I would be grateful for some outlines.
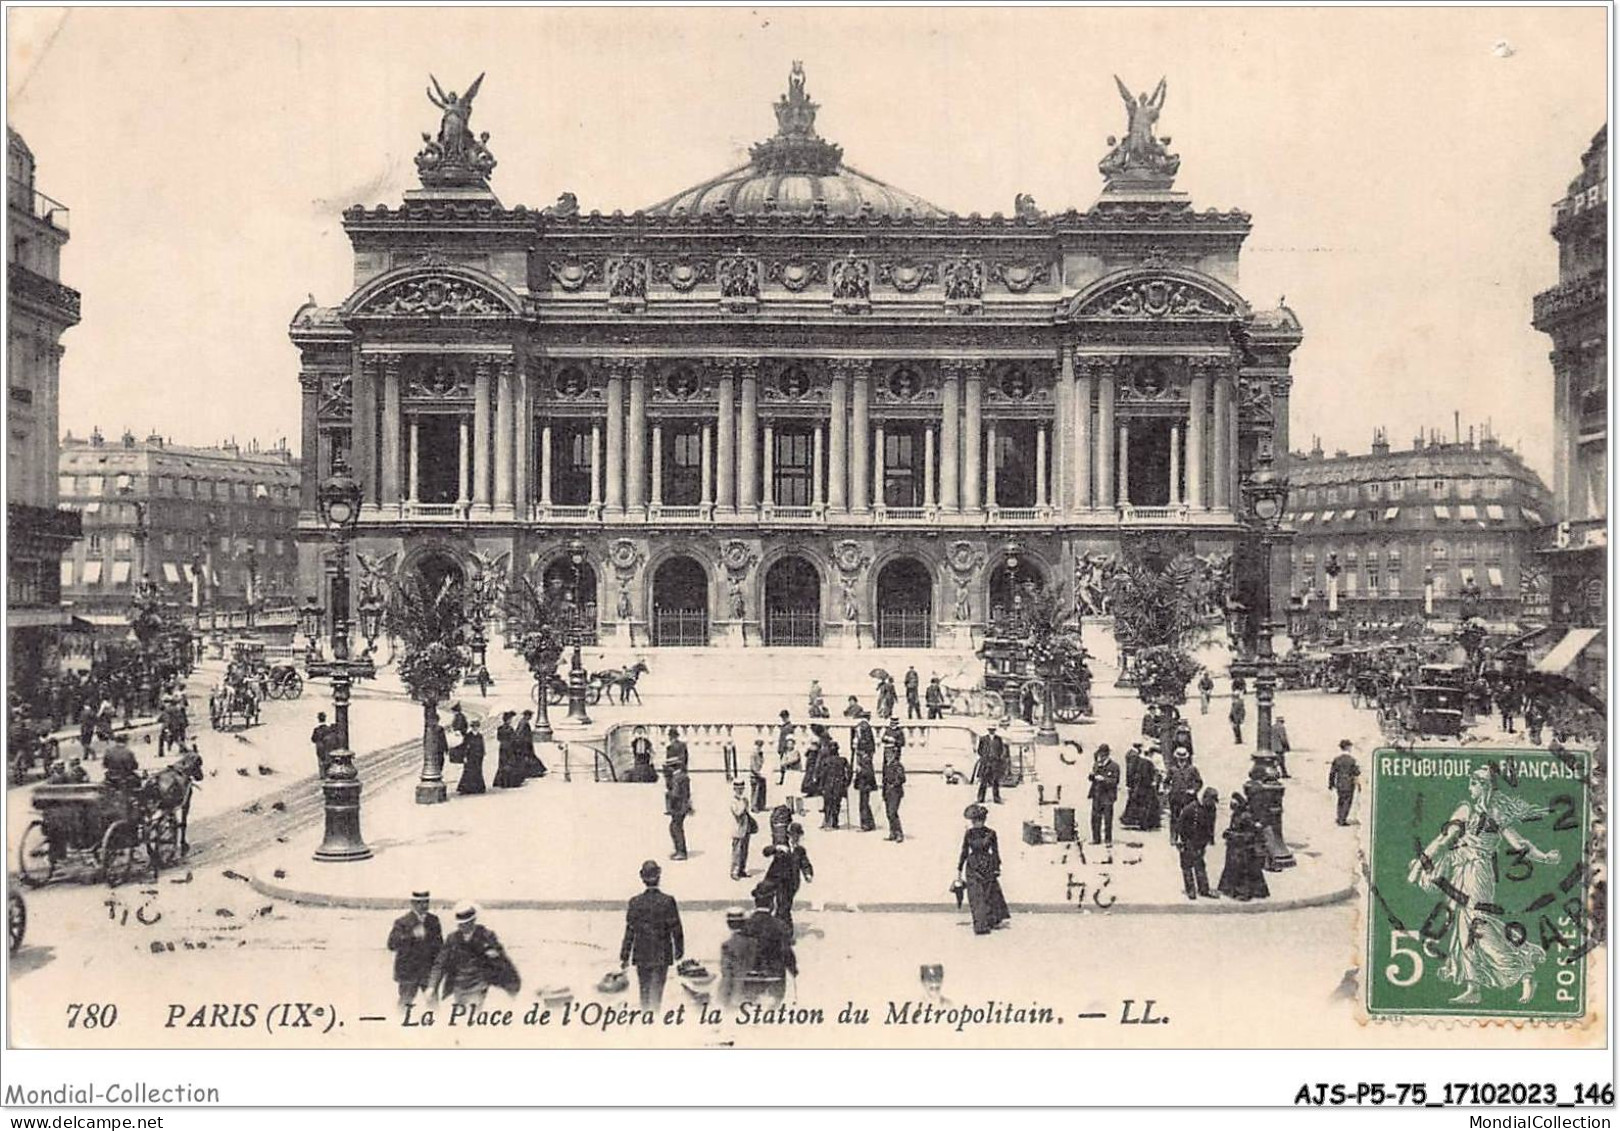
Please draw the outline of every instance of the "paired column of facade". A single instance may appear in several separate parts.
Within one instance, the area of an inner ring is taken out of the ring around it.
[[[606,477],[604,498],[605,512],[613,516],[624,513],[624,365],[616,365],[610,372],[607,382],[605,403],[606,409],[605,425],[606,445]]]
[[[1098,403],[1096,427],[1097,443],[1097,456],[1095,506],[1100,509],[1113,509],[1116,504],[1116,479],[1115,456],[1116,433],[1115,428],[1116,380],[1112,373],[1104,373],[1098,377]]]
[[[490,454],[491,402],[491,364],[482,361],[475,368],[473,471],[474,482],[472,498],[474,505],[481,509],[487,509],[491,503],[490,490],[491,458]]]
[[[1036,507],[1044,508],[1049,505],[1048,470],[1048,430],[1046,425],[1042,424],[1037,427],[1036,446]]]
[[[350,474],[362,485],[364,501],[374,504],[379,501],[373,486],[371,448],[375,426],[375,413],[372,399],[374,362],[362,362],[360,348],[357,344],[353,350],[351,372],[351,423],[349,449]]]
[[[471,463],[470,423],[466,414],[461,414],[458,419],[459,427],[458,460],[457,503],[458,507],[465,507],[470,500]]]
[[[1072,460],[1074,484],[1073,490],[1074,508],[1078,510],[1090,510],[1095,504],[1092,486],[1093,417],[1092,398],[1093,377],[1089,370],[1082,369],[1074,379],[1073,413],[1076,433]],[[1073,364],[1072,354],[1068,356],[1069,364]]]
[[[845,362],[834,362],[829,393],[828,489],[827,502],[829,512],[840,515],[848,510],[847,478],[849,473],[848,452],[848,376],[851,367]]]
[[[1118,504],[1127,506],[1131,503],[1129,480],[1129,440],[1130,436],[1128,423],[1122,420],[1118,426],[1118,447],[1117,451],[1118,473]]]
[[[634,364],[627,369],[626,375],[629,381],[629,418],[624,442],[626,446],[626,480],[625,503],[629,512],[639,515],[645,509],[648,480],[647,455],[647,376],[644,365]],[[721,409],[722,428],[726,419],[725,400],[722,396]],[[661,469],[655,466],[652,475],[658,475]]]
[[[381,476],[380,505],[392,507],[400,502],[400,478],[401,460],[400,441],[402,434],[400,361],[397,356],[388,356],[377,369],[381,372],[383,413],[379,447]]]
[[[532,494],[531,445],[533,437],[533,411],[529,378],[527,367],[520,364],[515,367],[514,384],[515,418],[512,423],[514,447],[514,505],[519,516],[527,518],[532,508]]]
[[[774,505],[773,490],[774,466],[774,423],[768,420],[764,426],[764,455],[761,502],[763,506],[768,508]]]
[[[741,410],[739,444],[739,507],[745,511],[753,511],[759,506],[759,477],[758,399],[758,365],[748,365],[741,368]]]
[[[1187,496],[1188,505],[1195,510],[1203,510],[1207,505],[1205,474],[1205,438],[1208,408],[1208,377],[1199,371],[1189,381],[1189,413],[1186,462]]]
[[[512,362],[501,362],[496,372],[495,422],[494,503],[496,507],[508,511],[513,507],[513,494],[515,391],[514,386],[515,374]]]
[[[867,494],[871,483],[870,460],[871,431],[869,413],[871,365],[869,361],[858,360],[852,369],[852,401],[850,430],[855,440],[851,453],[849,494],[851,511],[862,514],[870,509]]]
[[[654,508],[662,506],[662,469],[663,465],[662,450],[663,428],[661,423],[654,423],[651,433],[651,457],[653,470],[650,491],[650,505]]]
[[[873,437],[872,476],[872,503],[874,508],[885,506],[885,428],[881,422],[875,428]]]
[[[1231,477],[1228,469],[1230,458],[1228,447],[1232,433],[1231,420],[1231,381],[1225,374],[1216,377],[1214,385],[1214,408],[1212,421],[1211,506],[1217,510],[1228,510],[1231,505]]]
[[[716,472],[717,490],[716,504],[719,511],[728,514],[735,513],[737,495],[736,424],[735,381],[730,370],[721,370],[718,388],[718,418],[717,431],[718,465]],[[635,413],[635,403],[632,399],[632,417]],[[637,446],[633,441],[632,450]]]
[[[591,491],[589,503],[593,507],[601,507],[603,499],[602,424],[593,420],[591,430],[590,462],[591,472]]]
[[[700,506],[712,508],[714,504],[713,426],[705,422],[701,430]]]
[[[420,437],[418,419],[413,415],[409,425],[408,478],[408,492],[407,501],[414,506],[419,500]]]
[[[999,504],[998,477],[998,435],[996,421],[991,419],[985,429],[985,442],[987,467],[985,473],[986,486],[985,493],[985,504],[988,509],[995,509]]]
[[[925,452],[924,507],[932,511],[937,505],[936,474],[936,442],[934,425],[930,424],[924,429]]]
[[[960,406],[961,364],[948,362],[944,365],[940,451],[940,473],[939,506],[947,514],[959,512],[961,504],[960,481]]]
[[[553,430],[549,419],[540,428],[540,459],[539,502],[542,507],[549,507],[552,502],[552,474],[553,464],[552,441]]]
[[[977,512],[983,507],[981,491],[983,482],[981,470],[982,420],[982,387],[985,364],[978,360],[969,360],[964,367],[964,410],[963,414],[961,506],[964,511]]]
[[[815,427],[813,435],[812,484],[812,500],[815,505],[822,508],[827,507],[826,476],[824,464],[825,444],[825,426],[818,422]]]
[[[321,435],[318,416],[321,381],[319,374],[305,372],[300,375],[301,418],[300,511],[308,513],[315,511],[319,481],[326,466],[321,453]]]

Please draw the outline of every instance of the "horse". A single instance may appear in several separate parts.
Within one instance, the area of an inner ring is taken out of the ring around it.
[[[181,856],[188,852],[187,829],[189,810],[194,783],[203,780],[203,760],[194,747],[182,753],[177,760],[149,777],[145,789],[145,797],[154,811],[171,813],[176,825],[176,846]]]
[[[609,669],[593,673],[593,677],[600,681],[609,703],[626,704],[629,696],[634,696],[639,706],[642,702],[636,685],[640,676],[651,670],[646,662],[638,659],[634,665],[623,669]],[[613,692],[617,689],[618,699],[614,699]]]

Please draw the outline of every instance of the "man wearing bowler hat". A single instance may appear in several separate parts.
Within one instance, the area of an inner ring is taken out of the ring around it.
[[[979,741],[977,751],[978,759],[976,769],[978,776],[978,802],[983,803],[987,790],[992,792],[994,803],[1003,803],[1000,794],[1002,781],[1006,771],[1006,748],[1004,740],[999,736],[997,724],[991,723]]]
[[[633,962],[636,967],[642,1010],[655,1010],[660,1007],[669,968],[684,956],[684,939],[678,906],[674,898],[660,891],[661,867],[649,859],[640,867],[640,877],[646,889],[628,901],[625,932],[621,946],[621,970]]]
[[[514,974],[496,935],[487,928],[477,923],[478,907],[465,901],[455,910],[456,928],[445,942],[429,976],[429,988],[437,1001],[449,995],[456,1005],[466,1005],[475,1009],[481,1007],[491,985],[500,984]],[[514,985],[507,980],[509,990]]]
[[[411,1005],[419,992],[427,989],[434,964],[443,942],[440,920],[429,911],[430,893],[424,889],[412,892],[409,912],[394,921],[387,940],[387,948],[394,953],[394,979],[398,986],[398,1001],[401,1008]]]
[[[693,810],[691,803],[691,782],[683,760],[672,758],[664,763],[666,778],[666,813],[669,818],[669,828],[673,850],[671,859],[681,861],[689,858],[684,829],[684,822]]]

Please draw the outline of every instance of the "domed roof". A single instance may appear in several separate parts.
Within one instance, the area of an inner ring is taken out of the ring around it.
[[[805,90],[802,65],[795,61],[790,75],[788,91],[774,106],[779,128],[776,135],[751,147],[750,163],[698,184],[648,208],[646,213],[657,216],[689,216],[789,214],[808,215],[823,207],[829,216],[904,218],[943,218],[950,213],[925,200],[844,165],[841,147],[817,136],[814,126],[818,104],[810,100]]]

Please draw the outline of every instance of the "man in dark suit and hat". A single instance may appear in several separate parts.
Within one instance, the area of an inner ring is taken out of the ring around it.
[[[853,787],[859,792],[859,815],[861,832],[875,830],[875,822],[870,799],[872,793],[878,789],[877,769],[874,762],[876,743],[874,732],[868,720],[863,716],[852,731],[853,777]]]
[[[632,898],[627,905],[626,926],[620,953],[621,970],[633,963],[636,968],[642,1010],[655,1010],[660,1007],[669,968],[684,956],[684,939],[678,906],[674,898],[659,890],[662,869],[655,861],[647,860],[639,870],[645,890]]]
[[[763,881],[753,889],[754,909],[743,930],[755,939],[756,947],[753,970],[748,980],[751,999],[779,1003],[785,998],[789,973],[797,979],[798,971],[793,945],[793,928],[773,913],[778,897],[775,885],[769,881]]]
[[[672,860],[687,860],[688,853],[683,823],[693,810],[691,803],[691,784],[684,760],[672,757],[663,764],[666,776],[666,813],[669,817],[669,829],[673,846]]]
[[[1091,844],[1096,845],[1106,842],[1111,847],[1114,810],[1121,774],[1119,764],[1112,759],[1109,744],[1103,743],[1098,746],[1095,752],[1095,764],[1088,777],[1089,784],[1088,795],[1091,801]]]
[[[1005,775],[1006,761],[1006,748],[1004,740],[999,736],[997,725],[992,722],[978,742],[977,751],[978,758],[975,771],[978,777],[979,785],[977,801],[983,803],[987,790],[992,792],[994,803],[1002,803],[1000,792],[1002,780]]]
[[[1200,799],[1187,803],[1175,817],[1174,822],[1178,837],[1178,847],[1185,892],[1189,900],[1200,898],[1219,899],[1210,888],[1204,852],[1214,840],[1218,794],[1213,788],[1207,788]]]
[[[841,812],[852,778],[851,764],[840,752],[836,742],[827,743],[818,765],[818,776],[824,816],[823,829],[835,829],[839,827]]]
[[[424,889],[412,892],[409,912],[394,921],[387,940],[387,948],[394,953],[394,976],[399,992],[398,1000],[401,1009],[413,1003],[418,993],[428,988],[433,967],[443,943],[442,927],[438,918],[429,911],[430,893]]]
[[[499,985],[516,992],[516,973],[495,934],[477,922],[478,908],[470,903],[462,903],[455,912],[456,928],[442,946],[429,977],[429,989],[435,1001],[451,996],[455,1004],[481,1008],[490,985]]]

